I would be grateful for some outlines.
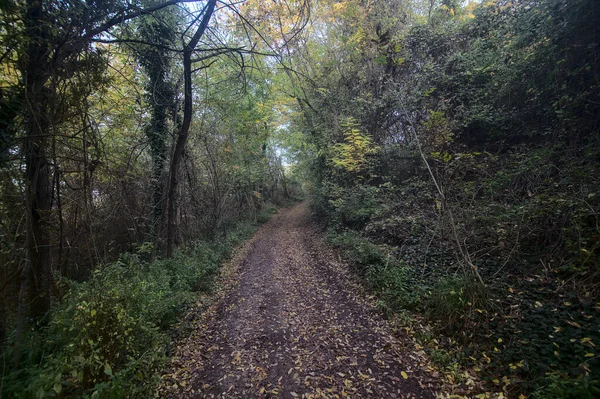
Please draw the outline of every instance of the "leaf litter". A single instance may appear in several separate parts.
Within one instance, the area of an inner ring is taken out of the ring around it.
[[[347,268],[324,242],[318,229],[311,221],[308,205],[303,203],[282,211],[256,233],[223,269],[214,299],[200,314],[188,316],[187,321],[194,324],[190,336],[179,341],[169,367],[164,371],[156,396],[166,398],[435,398],[440,386],[438,379],[431,375],[427,360],[408,337],[398,336],[376,308],[375,303],[353,279]]]

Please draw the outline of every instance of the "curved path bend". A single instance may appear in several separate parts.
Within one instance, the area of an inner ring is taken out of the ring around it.
[[[345,267],[323,241],[320,233],[312,222],[307,204],[303,203],[281,211],[268,221],[224,269],[221,285],[226,286],[217,295],[218,299],[204,311],[195,323],[192,334],[181,342],[156,394],[160,397],[179,398],[433,398],[434,381],[424,370],[424,360],[414,351],[411,341],[395,334],[359,285],[355,283]]]

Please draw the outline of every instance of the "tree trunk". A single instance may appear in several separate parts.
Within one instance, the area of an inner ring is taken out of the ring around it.
[[[26,240],[27,258],[21,273],[21,284],[18,301],[17,327],[15,345],[15,364],[19,364],[20,347],[27,314],[37,318],[46,314],[50,306],[51,270],[50,238],[47,225],[45,221],[51,209],[51,187],[49,166],[45,150],[49,125],[47,114],[47,94],[45,88],[49,75],[48,50],[46,39],[42,3],[38,0],[27,0],[24,21],[29,37],[27,52],[27,59],[23,73],[26,105],[24,111],[26,134],[24,145],[24,152],[26,168],[25,178],[26,190]]]
[[[179,168],[189,133],[191,122],[193,109],[192,104],[192,84],[191,63],[192,50],[185,49],[183,56],[184,76],[184,117],[182,126],[177,138],[177,141],[173,152],[169,175],[168,203],[167,214],[167,256],[172,256],[175,248],[178,244],[176,239],[177,235],[177,197],[179,178]]]
[[[216,0],[209,0],[204,10],[204,15],[199,27],[184,49],[183,56],[184,78],[184,115],[182,124],[173,153],[169,173],[169,177],[167,217],[167,256],[172,256],[175,248],[178,244],[177,239],[177,213],[178,215],[177,195],[179,179],[179,168],[187,140],[192,119],[193,106],[192,89],[192,54],[205,31],[215,8]]]
[[[24,271],[27,275],[30,314],[35,317],[43,316],[49,308],[50,302],[51,273],[50,240],[46,219],[51,209],[51,198],[50,169],[46,152],[47,140],[50,124],[48,118],[48,94],[44,88],[49,76],[48,53],[41,1],[28,0],[26,25],[30,33],[25,76],[26,117],[27,135],[25,143],[27,228],[27,251],[28,257]]]
[[[43,316],[49,308],[50,302],[51,272],[50,239],[46,219],[50,213],[51,207],[50,172],[44,148],[46,140],[30,137],[28,141],[26,174],[27,186],[27,246],[28,258],[26,267],[28,276],[30,311],[31,316],[36,317]],[[45,133],[45,127],[43,123],[33,123],[30,136],[38,136]]]
[[[285,174],[285,170],[283,166],[280,162],[281,168],[282,182],[284,194],[284,197],[287,199],[291,198],[290,197],[287,182]]]

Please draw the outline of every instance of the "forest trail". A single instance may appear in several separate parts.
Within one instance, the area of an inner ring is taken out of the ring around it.
[[[435,382],[424,370],[424,361],[413,349],[410,340],[394,334],[388,324],[376,310],[372,302],[324,242],[319,231],[311,221],[308,204],[302,203],[291,208],[282,210],[269,221],[224,269],[225,288],[217,294],[218,298],[195,322],[193,333],[179,344],[169,369],[165,373],[157,396],[175,398],[259,398],[263,397],[300,398],[433,398]]]

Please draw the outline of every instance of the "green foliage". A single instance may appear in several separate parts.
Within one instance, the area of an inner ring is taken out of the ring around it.
[[[387,310],[396,312],[406,309],[413,309],[420,300],[420,294],[411,288],[408,268],[381,247],[374,244],[368,239],[352,231],[337,232],[329,229],[327,237],[329,243],[342,251],[346,259],[350,260],[357,271],[363,275],[371,288],[379,296],[381,305]]]
[[[383,305],[386,310],[394,312],[401,312],[405,310],[413,310],[421,300],[421,293],[413,287],[411,287],[411,279],[408,277],[410,272],[407,266],[398,261],[388,257],[385,264],[370,268],[367,272],[365,276],[374,291],[378,296]]]
[[[532,397],[536,399],[592,399],[597,398],[600,394],[600,390],[597,386],[597,381],[595,385],[586,377],[573,379],[560,374],[561,373],[553,373],[546,376],[543,387],[532,394]]]
[[[344,231],[340,233],[330,229],[327,237],[329,242],[335,247],[342,249],[345,253],[348,259],[351,259],[355,266],[361,273],[365,273],[368,269],[385,265],[386,261],[386,256],[382,249],[368,240],[362,237],[358,233],[351,231]]]
[[[330,240],[356,267],[387,311],[415,311],[426,317],[437,334],[449,334],[455,344],[429,352],[440,363],[456,362],[477,369],[493,389],[502,389],[507,396],[536,393],[537,397],[598,397],[597,311],[600,277],[600,198],[599,74],[598,49],[600,2],[589,0],[489,1],[462,7],[456,2],[433,3],[418,10],[422,16],[402,27],[375,13],[361,19],[358,2],[343,7],[325,42],[315,37],[313,61],[305,71],[315,81],[305,84],[306,107],[299,107],[303,118],[295,121],[311,145],[322,150],[311,165],[314,209],[329,226]],[[369,146],[378,150],[362,158],[353,153],[362,133],[369,132]],[[343,128],[347,115],[353,115],[351,134]],[[470,270],[477,269],[485,284],[473,280]]]
[[[330,209],[330,217],[333,222],[342,226],[357,229],[364,227],[372,217],[382,210],[383,206],[377,194],[378,189],[371,186],[359,185],[348,188],[344,188],[334,185],[330,185],[323,188],[323,195],[328,201],[328,209]]]
[[[89,280],[83,283],[63,282],[68,291],[62,302],[52,307],[46,327],[33,327],[27,331],[26,344],[23,349],[26,360],[22,366],[3,375],[2,396],[9,398],[79,397],[103,398],[151,397],[157,378],[156,372],[166,361],[171,340],[171,329],[179,317],[197,298],[197,293],[210,291],[221,262],[230,256],[233,246],[240,244],[256,230],[256,223],[242,222],[223,240],[211,242],[197,242],[190,250],[178,252],[175,257],[148,263],[137,254],[125,254],[116,262],[95,271]],[[272,212],[270,207],[259,220],[266,221]]]
[[[332,153],[331,160],[334,166],[341,168],[350,173],[359,173],[365,169],[368,155],[373,154],[377,152],[377,148],[373,146],[371,137],[365,134],[358,129],[356,123],[353,119],[350,119],[343,124],[344,130],[344,142],[336,144],[331,150]]]
[[[452,334],[456,333],[459,329],[473,327],[469,325],[472,321],[471,312],[481,313],[486,309],[490,307],[490,296],[489,289],[480,285],[478,282],[462,277],[443,277],[438,279],[430,289],[424,301],[424,306],[429,318],[434,321],[446,332]]]
[[[443,112],[437,111],[430,111],[427,119],[423,121],[421,126],[425,133],[427,140],[427,144],[434,149],[439,149],[443,148],[453,140],[453,136],[448,119],[445,116]]]

